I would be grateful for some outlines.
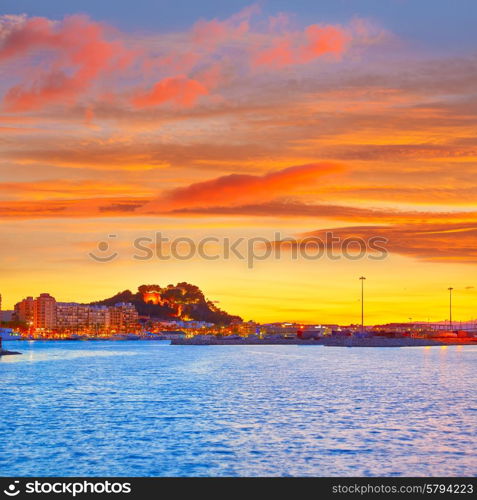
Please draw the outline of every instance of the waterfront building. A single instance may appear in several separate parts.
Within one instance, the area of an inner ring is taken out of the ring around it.
[[[43,293],[35,300],[35,307],[34,324],[35,328],[47,330],[53,330],[56,326],[56,301],[54,297],[47,293]]]
[[[61,332],[77,332],[82,331],[86,333],[98,333],[103,332],[109,329],[111,323],[110,318],[110,308],[103,306],[93,306],[75,303],[57,303],[57,330]]]
[[[127,331],[132,329],[136,329],[139,318],[138,313],[134,305],[130,303],[118,303],[110,308],[111,328],[117,331]]]
[[[89,306],[88,315],[88,324],[95,333],[99,333],[103,331],[108,331],[111,326],[111,312],[109,307],[105,306]]]
[[[260,333],[260,326],[257,322],[249,321],[247,322],[238,322],[232,323],[232,330],[242,336],[249,336],[255,334]]]
[[[130,329],[134,329],[138,321],[138,314],[133,304],[127,303],[121,303],[114,306],[96,306],[73,303],[58,303],[57,312],[57,330],[65,332],[80,332],[95,334],[107,333],[111,329],[117,331],[126,331]]]
[[[33,326],[34,322],[35,312],[35,299],[32,297],[27,297],[20,302],[15,305],[14,310],[15,319],[20,322],[24,323],[29,326]]]
[[[73,331],[87,327],[89,323],[88,319],[89,315],[89,306],[75,303],[57,303],[57,329],[60,331]]]
[[[302,326],[295,323],[271,323],[269,324],[264,324],[261,328],[265,336],[282,337],[288,338],[291,337],[295,337],[302,327]]]
[[[304,339],[318,339],[332,332],[326,327],[321,325],[308,325],[303,327],[298,333],[298,337]]]
[[[96,334],[107,333],[111,330],[123,332],[136,329],[138,322],[138,314],[134,305],[130,303],[119,303],[113,306],[102,306],[73,303],[67,303],[57,302],[50,294],[43,293],[38,298],[28,297],[15,305],[15,319],[23,323],[29,328],[46,332],[69,333],[81,333]]]
[[[15,305],[15,319],[26,324],[28,327],[32,327],[36,329],[50,330],[56,328],[56,301],[52,296],[47,293],[43,293],[35,299],[32,297],[27,297]]]

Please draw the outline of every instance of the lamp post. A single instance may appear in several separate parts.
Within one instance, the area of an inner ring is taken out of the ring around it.
[[[363,334],[364,330],[364,280],[366,280],[366,277],[362,276],[359,278],[361,282],[361,331]]]
[[[450,329],[452,332],[453,327],[452,320],[452,294],[453,288],[451,287],[448,288],[449,292],[449,319]]]

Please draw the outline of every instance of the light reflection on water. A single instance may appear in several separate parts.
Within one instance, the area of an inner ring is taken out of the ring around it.
[[[477,471],[475,376],[477,349],[472,346],[417,348],[343,348],[304,346],[166,346],[149,342],[5,342],[6,349],[22,351],[24,355],[3,357],[0,363],[2,453],[0,457],[0,475],[218,476],[293,475],[353,476],[394,475],[475,475]]]

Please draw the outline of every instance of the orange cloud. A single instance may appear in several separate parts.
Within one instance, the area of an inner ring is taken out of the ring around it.
[[[158,206],[168,209],[191,207],[206,207],[218,204],[234,205],[249,201],[264,200],[269,200],[280,196],[292,194],[297,188],[302,188],[316,181],[326,174],[340,172],[344,169],[341,165],[333,163],[315,163],[313,164],[295,166],[259,176],[255,175],[233,174],[175,189],[164,194],[158,201]]]
[[[142,108],[159,105],[169,101],[184,107],[189,107],[193,105],[201,95],[208,95],[208,90],[203,84],[198,81],[184,77],[175,77],[173,78],[166,78],[156,83],[150,91],[145,93],[139,94],[134,97],[132,101],[136,108]]]
[[[53,22],[44,18],[31,18],[13,25],[3,40],[0,49],[0,61],[18,56],[24,56],[47,49],[55,53],[55,59],[48,69],[36,75],[32,74],[28,81],[10,88],[4,96],[4,105],[8,111],[24,111],[40,108],[52,102],[60,102],[75,101],[78,96],[92,85],[94,81],[101,73],[126,66],[131,62],[132,52],[125,49],[120,41],[108,41],[105,37],[105,30],[104,26],[85,17],[76,15],[67,17],[62,22]]]

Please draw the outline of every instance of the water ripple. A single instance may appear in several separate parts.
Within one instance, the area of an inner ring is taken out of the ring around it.
[[[3,451],[0,457],[0,475],[39,476],[65,475],[92,476],[375,476],[472,476],[477,474],[475,377],[476,348],[386,349],[299,348],[295,346],[216,346],[205,349],[189,346],[164,346],[139,342],[104,342],[11,343],[6,347],[24,352],[23,356],[5,357],[0,360],[0,385],[2,392],[0,427]]]

